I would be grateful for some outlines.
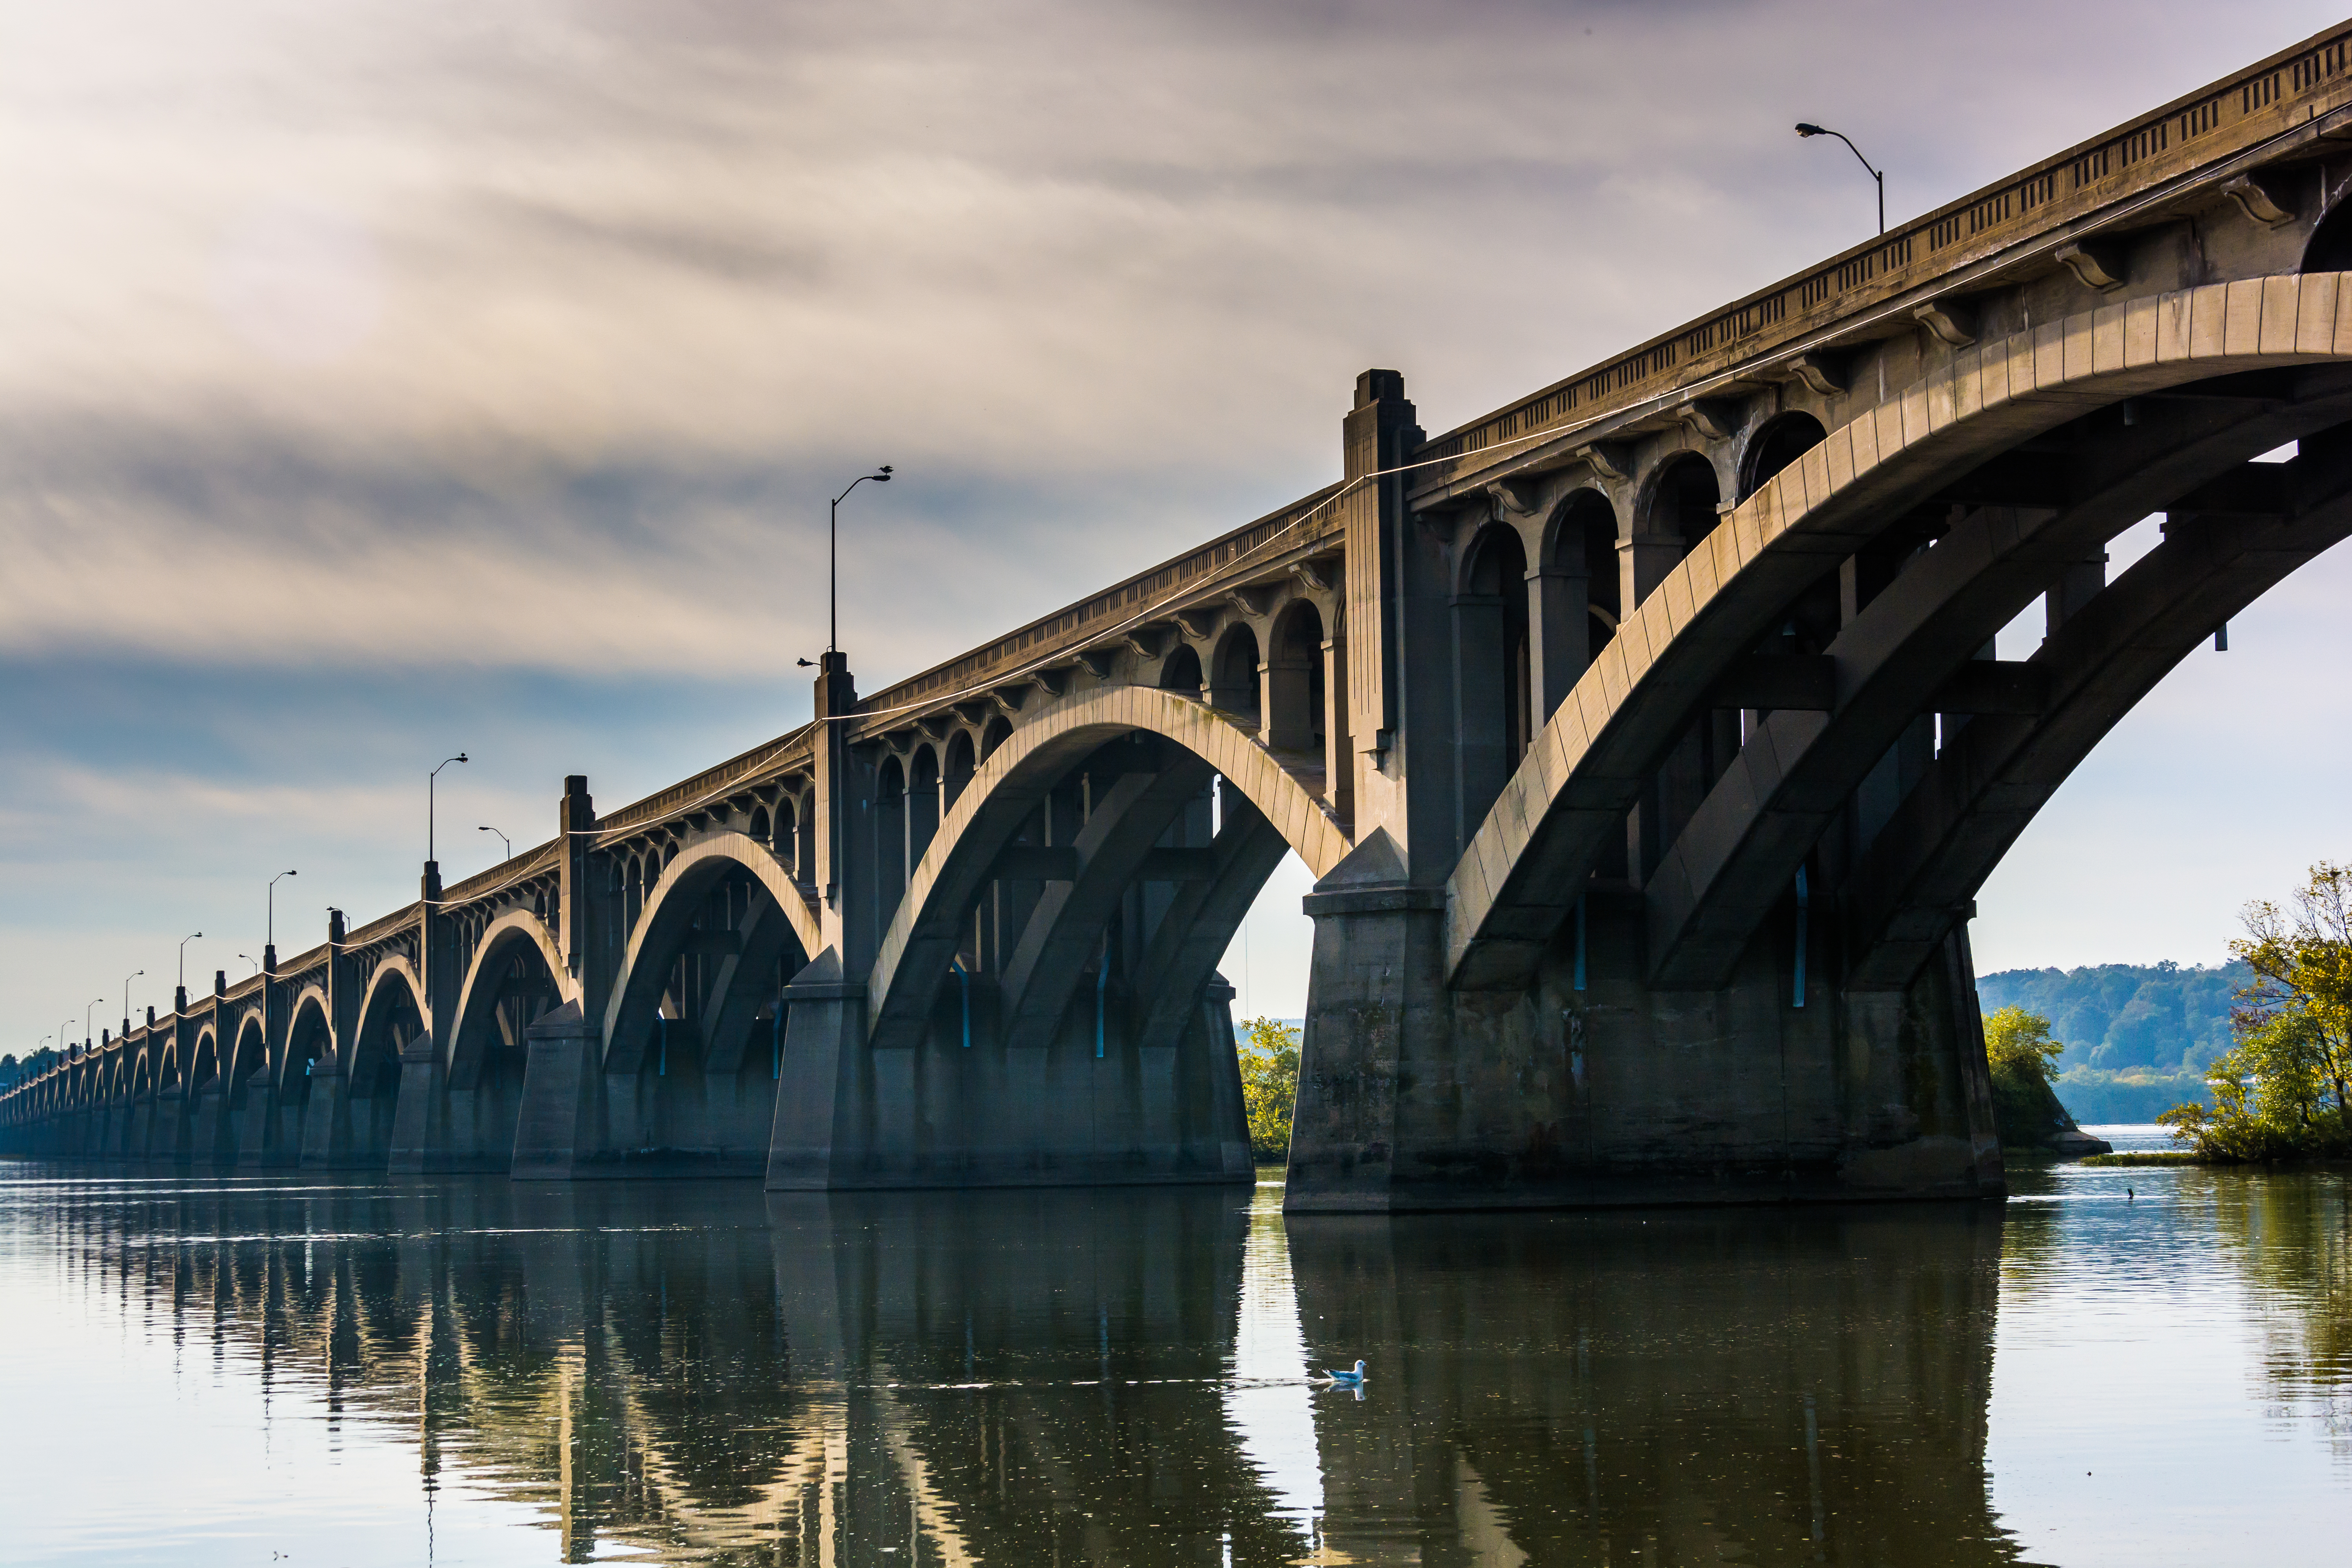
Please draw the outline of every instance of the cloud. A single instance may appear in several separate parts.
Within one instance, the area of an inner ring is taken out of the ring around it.
[[[1918,212],[2335,20],[2316,4],[2112,10],[1986,0],[1963,35],[2032,47],[1959,47],[1948,12],[1865,1],[918,5],[520,0],[19,6],[0,15],[0,735],[13,872],[45,853],[37,823],[78,798],[143,824],[126,865],[157,886],[176,866],[227,885],[281,821],[305,855],[332,855],[337,820],[372,819],[329,764],[392,773],[450,739],[514,754],[517,820],[541,814],[562,770],[649,787],[774,732],[806,710],[793,659],[822,637],[824,499],[863,465],[901,470],[844,516],[844,632],[871,688],[982,641],[1325,483],[1338,467],[1338,425],[1358,371],[1397,367],[1436,431],[1476,415],[1864,237],[1870,185],[1847,159],[1788,130],[1817,118],[1854,134],[1887,169],[1891,211]],[[69,884],[11,875],[0,921],[37,928]],[[40,973],[0,973],[0,993],[81,984],[72,942],[44,948]],[[414,852],[352,851],[353,874],[388,900]],[[248,789],[316,791],[354,815],[237,805]],[[142,927],[78,901],[76,919],[131,940]]]

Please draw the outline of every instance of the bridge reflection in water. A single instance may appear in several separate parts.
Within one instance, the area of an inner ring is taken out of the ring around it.
[[[2001,1215],[1983,1207],[1404,1219],[1297,1216],[1215,1190],[803,1194],[643,1184],[297,1186],[290,1181],[61,1202],[54,1216],[79,1269],[184,1346],[215,1340],[217,1363],[340,1423],[368,1423],[414,1446],[426,1497],[446,1510],[484,1496],[532,1505],[550,1540],[508,1542],[506,1561],[605,1557],[796,1564],[1430,1563],[1997,1563],[2015,1560],[1990,1513],[1984,1461]],[[1301,1373],[1363,1356],[1372,1368],[1363,1397],[1308,1386]]]

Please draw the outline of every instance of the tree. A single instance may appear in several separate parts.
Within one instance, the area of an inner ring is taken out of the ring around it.
[[[1985,1020],[1984,1028],[1989,1063],[1994,1072],[2015,1075],[2046,1086],[2052,1066],[2066,1047],[2052,1037],[2050,1020],[2018,1005],[2000,1007]]]
[[[1245,1038],[1240,1047],[1239,1058],[1254,1158],[1262,1163],[1286,1160],[1300,1065],[1299,1031],[1264,1016],[1245,1023]]]
[[[2023,1147],[2041,1145],[2074,1124],[2050,1085],[2052,1065],[2066,1047],[2053,1037],[2049,1019],[2018,1005],[2000,1007],[1984,1020],[1984,1033],[1994,1101],[1995,1122],[2004,1144]]]
[[[2231,945],[2255,977],[2239,994],[2231,1023],[2236,1044],[2207,1070],[2215,1107],[2179,1106],[2160,1119],[2175,1128],[2175,1138],[2210,1157],[2237,1160],[2273,1159],[2352,1152],[2352,868],[2322,861],[2285,907],[2265,900],[2248,904],[2243,918],[2247,935]]]

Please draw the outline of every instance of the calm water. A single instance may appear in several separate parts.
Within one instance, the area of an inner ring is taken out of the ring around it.
[[[2052,1167],[2015,1172],[2008,1206],[1283,1222],[1276,1190],[772,1199],[736,1184],[517,1187],[500,1180],[192,1179],[0,1163],[0,1563],[520,1563],[600,1561],[849,1564],[2343,1563],[2352,1518],[2352,1211],[2344,1177]],[[1361,1355],[1371,1366],[1361,1397],[1304,1376]]]

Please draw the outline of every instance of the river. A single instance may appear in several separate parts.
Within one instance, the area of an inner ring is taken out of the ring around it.
[[[741,1184],[399,1183],[324,1173],[233,1178],[0,1162],[0,1561],[11,1564],[512,1564],[614,1560],[772,1564],[1750,1563],[2339,1563],[2352,1526],[2352,1207],[2343,1174],[2014,1165],[2008,1205],[1284,1221],[1277,1188],[772,1197]],[[1361,1357],[1361,1393],[1307,1378]],[[2156,1146],[2155,1130],[2101,1130],[2121,1146]]]

